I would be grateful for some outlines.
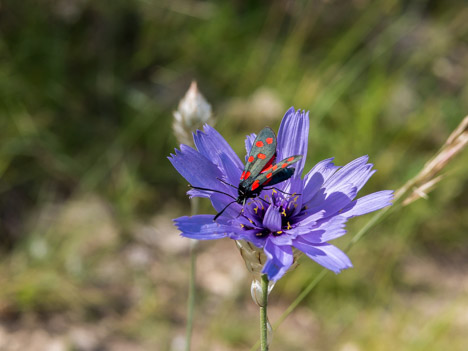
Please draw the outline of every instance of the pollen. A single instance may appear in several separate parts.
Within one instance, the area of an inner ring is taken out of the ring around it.
[[[246,227],[242,224],[240,224],[240,227],[242,228]]]
[[[292,225],[291,227],[289,220],[287,223],[287,228],[288,230],[292,228]]]
[[[286,217],[287,215],[285,210],[283,207],[283,212],[282,210],[281,214]]]
[[[256,215],[258,211],[258,207],[255,207],[254,209],[255,213]]]

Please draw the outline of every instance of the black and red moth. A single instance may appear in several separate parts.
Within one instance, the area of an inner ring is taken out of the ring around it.
[[[288,179],[294,174],[295,169],[287,167],[302,159],[302,155],[297,155],[291,156],[275,164],[277,143],[274,131],[270,127],[265,127],[258,134],[253,144],[240,179],[238,187],[238,197],[230,203],[214,217],[214,221],[233,203],[238,203],[244,206],[247,199],[254,198],[258,196],[265,186],[272,186]],[[197,187],[191,187],[195,189],[210,190]],[[221,191],[211,190],[211,191],[223,193]],[[224,193],[233,198],[230,194]]]

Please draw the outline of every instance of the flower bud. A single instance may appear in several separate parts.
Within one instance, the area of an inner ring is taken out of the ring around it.
[[[214,120],[212,114],[212,107],[198,90],[197,83],[193,81],[185,96],[179,101],[178,109],[173,113],[174,117],[173,129],[176,137],[180,143],[193,146],[192,133],[201,128],[206,123],[213,124]]]

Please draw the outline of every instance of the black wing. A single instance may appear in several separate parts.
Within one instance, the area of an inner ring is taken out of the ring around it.
[[[276,140],[276,136],[273,130],[270,127],[266,127],[260,131],[253,144],[240,180],[246,189],[250,183],[251,184],[264,169],[269,167],[274,161],[276,154],[276,148],[277,144]]]
[[[254,192],[257,188],[262,187],[269,185],[274,185],[286,180],[290,178],[294,174],[295,168],[286,168],[293,164],[302,159],[303,155],[297,155],[295,156],[291,156],[281,161],[276,164],[269,167],[254,180],[249,189],[249,191]]]

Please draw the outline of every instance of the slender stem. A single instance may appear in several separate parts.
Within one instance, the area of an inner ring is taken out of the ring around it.
[[[268,320],[267,316],[268,284],[269,282],[266,274],[264,274],[261,281],[262,293],[262,299],[260,309],[260,332],[261,336],[260,340],[261,344],[261,351],[268,351]]]
[[[190,266],[189,289],[188,294],[187,313],[186,336],[185,351],[190,351],[191,345],[191,340],[193,325],[194,304],[195,300],[195,277],[196,259],[196,255],[195,251],[196,251],[195,243],[191,243],[190,248]]]
[[[186,332],[185,351],[190,351],[191,347],[191,341],[193,326],[193,320],[195,300],[195,276],[196,268],[197,246],[197,240],[191,240],[190,247],[190,265],[189,282],[189,286],[187,306],[187,315]],[[192,216],[198,212],[198,198],[191,198],[191,208]]]

